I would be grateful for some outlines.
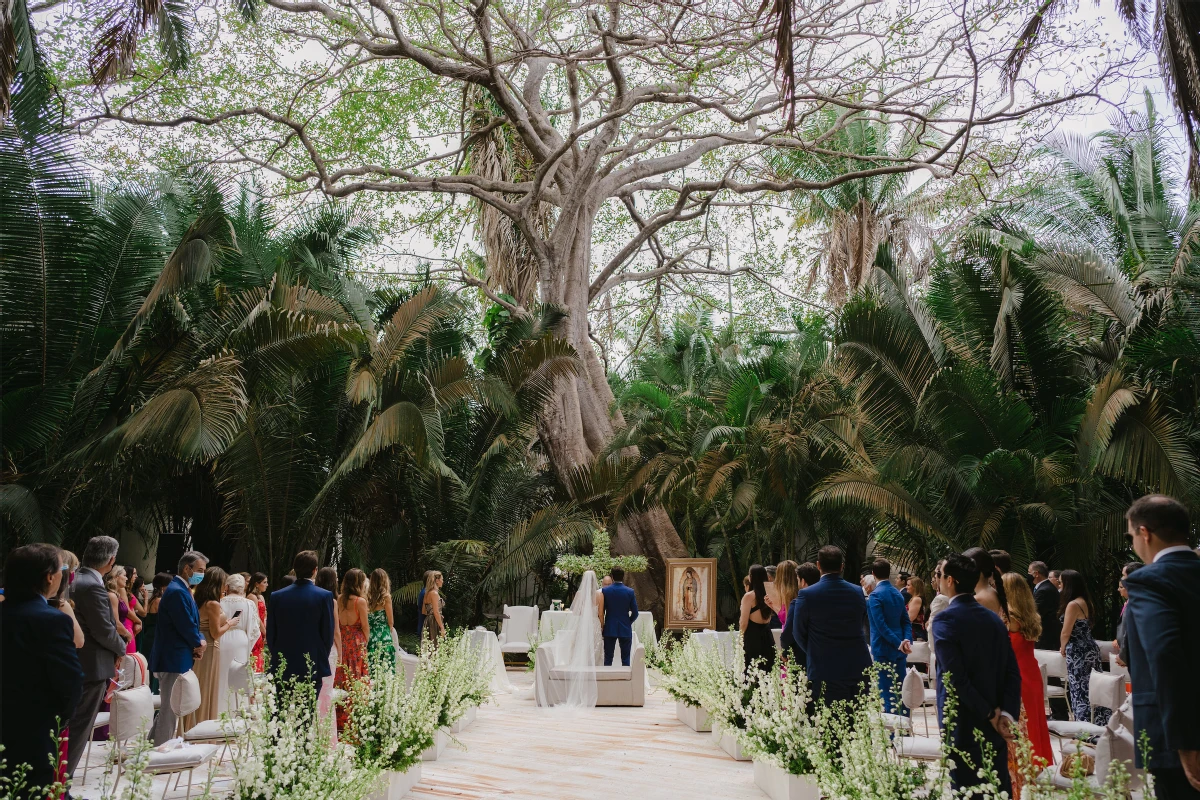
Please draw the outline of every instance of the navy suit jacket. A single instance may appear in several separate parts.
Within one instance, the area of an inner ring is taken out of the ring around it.
[[[7,599],[0,606],[0,626],[3,648],[0,652],[1,718],[0,738],[5,748],[3,755],[10,770],[18,764],[27,763],[31,765],[30,784],[44,787],[54,780],[49,758],[54,749],[53,734],[66,724],[81,699],[83,673],[75,646],[73,624],[66,614],[49,606],[43,597],[37,596],[26,600]]]
[[[627,638],[632,637],[632,626],[639,614],[634,590],[621,582],[616,582],[601,589],[604,600],[604,618],[602,635],[606,637]]]
[[[792,620],[797,608],[798,598],[795,598],[789,605],[786,617],[788,621],[782,628],[780,639],[780,645],[783,650],[795,663],[807,666],[807,655],[794,638]]]
[[[179,576],[175,576],[166,588],[160,600],[153,644],[148,666],[153,673],[185,673],[192,669],[194,661],[192,653],[205,639],[200,631],[198,609],[185,581]]]
[[[1021,682],[1019,669],[1006,627],[997,615],[978,603],[972,594],[961,594],[952,598],[950,604],[935,616],[933,623],[937,670],[937,697],[939,722],[942,718],[946,693],[945,680],[947,675],[956,692],[958,710],[954,734],[954,742],[965,749],[977,747],[973,731],[978,729],[998,746],[1003,740],[988,721],[996,707],[1019,720],[1021,697]]]
[[[788,619],[795,642],[807,655],[807,677],[813,681],[850,684],[861,681],[863,672],[870,667],[871,661],[864,630],[867,613],[865,598],[860,587],[843,579],[841,574],[827,573],[814,585],[800,591],[789,612]]]
[[[298,579],[293,585],[275,591],[270,595],[266,642],[272,661],[272,673],[277,669],[280,658],[285,662],[284,678],[317,681],[330,675],[329,656],[333,647],[336,621],[334,610],[334,597],[332,593],[317,586],[309,579]]]
[[[1200,730],[1195,726],[1200,713],[1200,688],[1196,685],[1195,671],[1200,661],[1200,558],[1193,552],[1179,551],[1163,555],[1154,563],[1143,566],[1125,579],[1129,600],[1123,617],[1129,652],[1122,655],[1129,666],[1136,740],[1140,740],[1143,731],[1150,737],[1150,769],[1181,769],[1178,750],[1200,750]],[[1140,747],[1136,756],[1141,767]]]
[[[1061,621],[1058,610],[1060,596],[1059,592],[1049,580],[1045,580],[1034,588],[1035,603],[1042,623],[1042,632],[1036,644],[1037,649],[1056,650],[1060,648]]]
[[[902,641],[912,641],[911,624],[902,595],[889,580],[879,582],[867,601],[868,616],[870,621],[870,642],[872,655],[876,661],[892,663],[905,657],[899,648]]]

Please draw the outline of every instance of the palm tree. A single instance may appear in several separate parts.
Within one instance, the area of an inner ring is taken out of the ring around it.
[[[930,236],[927,220],[931,209],[923,187],[910,190],[908,176],[900,173],[872,177],[841,183],[826,190],[793,193],[797,229],[815,228],[820,232],[809,280],[810,288],[820,275],[825,281],[827,298],[837,307],[858,290],[870,272],[879,245],[888,244],[896,258],[922,277]],[[781,178],[802,178],[813,181],[828,181],[836,176],[878,164],[882,160],[909,160],[928,144],[904,128],[898,140],[886,118],[871,120],[828,107],[810,117],[804,137],[823,142],[825,151],[781,150],[770,161],[770,169]]]

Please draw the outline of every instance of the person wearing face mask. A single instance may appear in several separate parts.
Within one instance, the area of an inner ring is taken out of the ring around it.
[[[170,698],[176,681],[193,667],[194,661],[202,657],[207,644],[200,630],[199,612],[191,593],[204,579],[208,558],[196,551],[188,551],[181,556],[175,577],[164,591],[158,605],[158,618],[153,646],[149,661],[149,669],[158,676],[161,697]],[[153,743],[159,746],[174,737],[178,719],[171,709],[171,703],[163,701],[153,728]]]

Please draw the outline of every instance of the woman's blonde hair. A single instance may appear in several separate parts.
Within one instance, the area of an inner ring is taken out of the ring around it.
[[[1036,641],[1040,638],[1042,626],[1033,595],[1023,575],[1013,572],[1009,572],[1002,575],[1002,580],[1008,603],[1008,617],[1011,624],[1015,625],[1019,633],[1028,641]]]
[[[425,574],[425,587],[426,592],[437,590],[436,583],[437,579],[442,578],[442,574],[440,571],[432,570],[428,570]]]
[[[924,582],[920,577],[912,576],[909,580],[912,586],[912,590],[910,592],[912,597],[919,597],[924,605],[925,601],[925,586]]]
[[[799,593],[799,580],[796,562],[789,560],[777,564],[774,584],[780,598],[782,608],[786,609]]]
[[[377,568],[371,573],[369,581],[368,606],[370,610],[378,610],[384,607],[390,600],[391,590],[390,577],[385,569]]]
[[[364,593],[364,585],[366,581],[366,575],[361,569],[353,568],[346,572],[342,579],[339,601],[343,608],[349,607],[350,600],[354,597],[363,597]]]
[[[116,581],[119,576],[127,575],[124,567],[120,565],[116,565],[104,576],[104,586],[107,591],[116,592],[117,590]]]

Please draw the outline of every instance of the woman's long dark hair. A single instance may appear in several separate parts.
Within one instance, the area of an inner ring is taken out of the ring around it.
[[[768,582],[768,574],[765,567],[759,564],[751,565],[749,572],[750,584],[750,590],[755,594],[755,609],[759,609],[764,603],[766,594],[765,583]]]
[[[1007,596],[1003,584],[1002,574],[996,565],[990,552],[980,547],[973,547],[962,553],[975,563],[981,577],[992,578],[994,588],[997,593],[1000,605],[1007,616],[1008,610]]]
[[[160,599],[172,580],[171,573],[161,572],[155,575],[152,580],[152,593],[148,603],[156,599]]]
[[[1086,604],[1089,620],[1094,618],[1094,605],[1085,581],[1079,571],[1068,569],[1060,572],[1060,579],[1062,583],[1058,613],[1063,616],[1069,603],[1078,598],[1082,598]]]
[[[219,602],[223,594],[227,576],[224,570],[217,566],[207,567],[202,581],[197,587],[194,594],[194,598],[197,608],[202,608],[208,601],[215,601]]]
[[[337,596],[338,592],[338,584],[336,567],[328,566],[318,569],[314,583],[318,587],[326,590]]]
[[[361,569],[353,568],[345,573],[342,579],[339,600],[339,607],[343,609],[349,608],[351,599],[358,597],[364,597],[364,588],[366,581],[366,575]]]

